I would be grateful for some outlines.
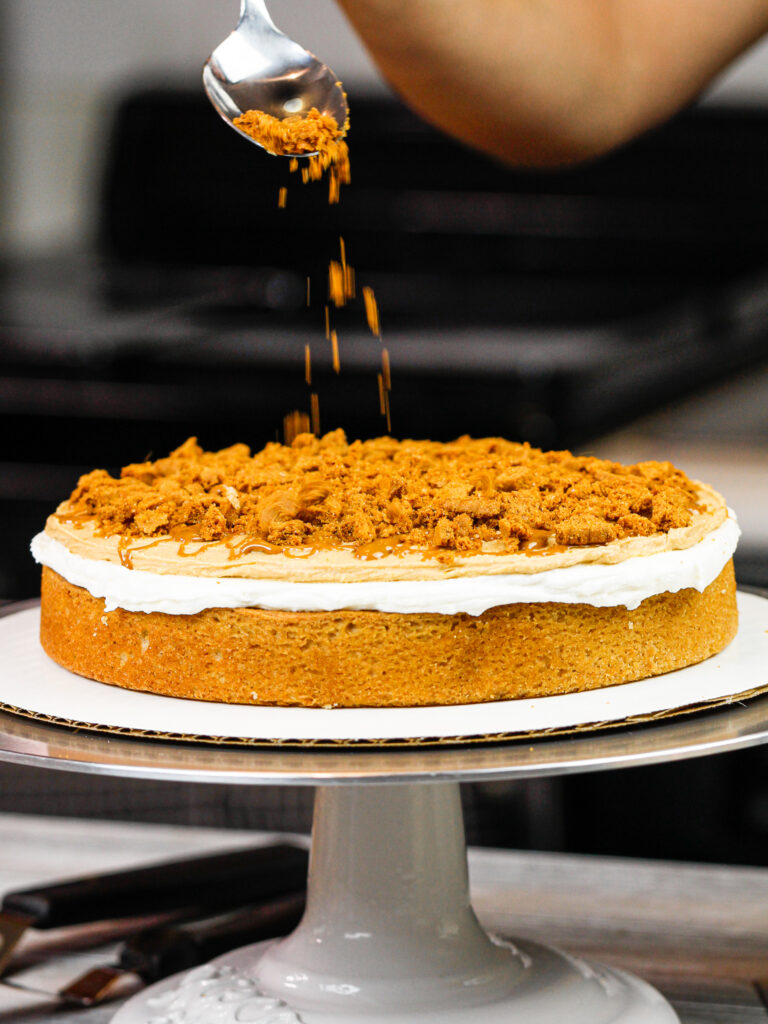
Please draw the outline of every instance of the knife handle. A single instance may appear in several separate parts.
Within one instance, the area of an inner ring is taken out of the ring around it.
[[[302,889],[306,884],[308,853],[302,848],[286,844],[274,844],[176,861],[165,862],[142,868],[79,878],[6,894],[1,909],[31,917],[34,928],[45,929],[184,909],[215,911],[261,900]]]
[[[206,962],[229,951],[248,944],[288,934],[299,923],[305,907],[305,893],[297,892],[272,901],[224,914],[179,924],[154,927],[139,933],[124,945],[119,961],[120,968],[139,974],[147,984]]]

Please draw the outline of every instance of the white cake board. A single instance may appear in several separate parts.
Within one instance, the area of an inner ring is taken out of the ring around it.
[[[31,608],[0,619],[0,645],[4,656],[0,678],[0,705],[6,710],[77,727],[199,741],[327,745],[488,741],[647,720],[679,711],[740,699],[768,688],[768,601],[753,594],[739,594],[740,627],[738,635],[723,652],[695,666],[638,682],[566,695],[448,707],[316,709],[231,705],[181,699],[125,690],[85,679],[58,666],[46,656],[38,642],[39,609]]]

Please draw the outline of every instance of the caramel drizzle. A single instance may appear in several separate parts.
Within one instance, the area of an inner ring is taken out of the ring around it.
[[[228,550],[228,559],[233,561],[255,552],[272,555],[282,553],[284,549],[282,549],[265,541],[256,540],[251,537],[233,537],[223,542]]]
[[[381,538],[363,544],[345,543],[312,543],[305,546],[281,547],[251,536],[236,535],[214,541],[201,538],[195,525],[170,526],[167,534],[153,538],[138,538],[122,534],[118,539],[117,552],[120,562],[125,568],[134,569],[132,555],[151,549],[170,540],[178,541],[177,555],[182,558],[194,558],[202,549],[221,543],[228,549],[228,561],[235,561],[254,553],[304,559],[321,552],[334,551],[347,551],[360,561],[376,561],[389,556],[399,557],[421,554],[423,560],[430,560],[446,554],[446,548],[424,548],[398,536]],[[493,554],[499,556],[522,554],[528,557],[541,557],[570,550],[567,545],[557,544],[553,534],[546,530],[532,528],[530,538],[521,542],[518,551],[478,551],[456,552],[457,555]],[[59,522],[79,528],[87,524],[96,524],[95,537],[108,537],[98,526],[98,517],[88,512],[54,513]],[[600,547],[603,545],[587,545],[583,547]]]
[[[90,512],[68,512],[66,513],[54,513],[54,516],[59,522],[79,528],[89,523],[99,523],[98,516]],[[99,532],[98,536],[105,536]]]
[[[125,568],[132,569],[133,565],[131,558],[131,549],[128,544],[130,537],[122,536],[118,538],[117,552],[120,562]]]
[[[379,538],[380,539],[353,547],[349,547],[354,557],[363,561],[379,560],[390,555],[401,557],[407,554],[415,554],[425,550],[416,547],[407,541],[397,537]],[[426,551],[423,556],[428,557]],[[438,549],[434,549],[436,554]]]
[[[548,531],[541,529],[531,529],[529,539],[521,542],[519,552],[528,556],[532,556],[552,554],[558,552],[563,552],[567,550],[567,546],[555,543],[555,536]]]

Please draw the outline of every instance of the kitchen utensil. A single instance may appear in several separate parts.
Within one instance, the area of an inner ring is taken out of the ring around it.
[[[124,945],[117,963],[89,970],[59,991],[58,995],[64,1000],[86,1006],[102,1001],[120,981],[132,974],[138,982],[149,984],[198,965],[241,946],[287,934],[299,923],[305,907],[305,894],[300,892],[269,902],[246,907],[240,910],[197,920],[153,928],[140,932]]]
[[[248,110],[260,110],[281,120],[289,115],[306,113],[313,107],[335,118],[339,126],[344,126],[347,116],[347,101],[340,84],[332,70],[277,29],[268,13],[264,0],[242,0],[240,18],[236,28],[213,52],[204,65],[203,82],[205,90],[215,109],[228,124],[251,142],[259,143],[234,125],[234,118]]]
[[[60,973],[56,977],[56,989],[48,980],[51,971],[40,980],[40,970],[4,978],[0,983],[28,992],[83,1006],[92,1006],[113,994],[117,986],[123,994],[126,981],[132,990],[139,984],[149,984],[182,970],[188,969],[238,947],[287,934],[299,923],[305,907],[305,892],[298,892],[216,915],[144,928],[128,939],[120,950],[115,962],[93,966],[61,987],[59,983]]]
[[[218,910],[302,889],[306,882],[308,853],[300,847],[282,843],[259,847],[254,847],[177,861],[163,862],[142,868],[68,880],[6,894],[0,908],[0,975],[7,970],[13,951],[27,928],[46,929],[187,908],[191,911]]]

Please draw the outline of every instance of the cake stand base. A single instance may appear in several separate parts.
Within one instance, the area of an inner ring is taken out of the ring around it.
[[[259,974],[259,960],[269,953],[268,944],[257,944],[216,960],[213,964],[187,972],[155,985],[126,1004],[113,1019],[113,1024],[310,1024],[366,1024],[385,1020],[392,1024],[563,1024],[679,1024],[679,1018],[659,993],[643,981],[624,972],[589,963],[546,947],[522,942],[515,947],[515,955],[525,964],[526,974],[508,993],[486,1004],[413,1010],[398,1007],[390,1010],[384,1001],[376,1005],[362,1006],[363,1001],[352,998],[334,1010],[308,1010],[295,1006],[295,1000],[268,995]],[[435,1004],[442,1003],[444,994],[435,989]]]
[[[674,1011],[652,987],[632,976],[537,944],[491,936],[482,929],[469,903],[465,841],[458,783],[421,785],[342,785],[317,791],[306,913],[297,929],[284,940],[243,948],[203,967],[169,978],[134,997],[118,1011],[111,1024],[366,1024],[386,1017],[387,1024],[511,1024],[680,1024]]]

